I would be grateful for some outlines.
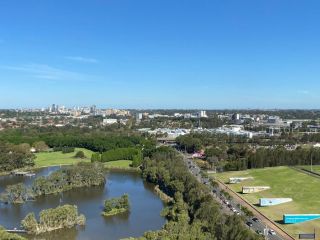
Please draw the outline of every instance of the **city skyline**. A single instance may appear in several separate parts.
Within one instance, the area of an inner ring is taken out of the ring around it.
[[[320,83],[319,52],[320,33],[318,26],[320,16],[317,12],[320,6],[318,1],[299,2],[285,1],[244,1],[219,2],[215,1],[190,1],[186,3],[167,1],[156,2],[142,1],[135,2],[125,1],[41,1],[20,2],[14,0],[0,2],[0,108],[39,108],[48,106],[54,103],[70,106],[89,106],[94,104],[101,108],[148,109],[318,109]]]

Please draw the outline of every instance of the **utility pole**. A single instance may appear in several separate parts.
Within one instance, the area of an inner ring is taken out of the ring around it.
[[[313,153],[311,148],[311,157],[310,155],[311,159],[310,158],[311,162],[311,169],[310,167],[312,173],[313,171],[312,162],[313,158],[312,160],[313,156]]]

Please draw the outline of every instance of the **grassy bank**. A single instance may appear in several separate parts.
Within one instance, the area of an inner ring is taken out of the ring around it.
[[[311,221],[298,224],[286,225],[282,224],[282,220],[283,214],[319,214],[320,194],[319,190],[320,180],[319,178],[313,177],[295,170],[288,167],[276,167],[274,168],[256,169],[243,171],[219,173],[220,174],[212,174],[223,182],[227,183],[230,177],[252,177],[255,179],[236,184],[229,184],[229,187],[236,192],[244,199],[253,205],[258,210],[277,223],[282,228],[295,238],[300,232],[312,232],[320,227],[320,220]],[[292,198],[293,202],[278,205],[269,207],[258,207],[259,199],[264,197],[271,198]],[[240,194],[242,186],[270,186],[271,189],[257,193],[247,194]]]
[[[112,161],[104,163],[104,167],[107,169],[114,170],[124,170],[129,171],[127,170],[134,171],[139,171],[139,168],[135,168],[131,167],[131,165],[132,161],[128,160],[118,160],[116,161]]]
[[[93,152],[87,149],[81,148],[76,148],[74,152],[70,153],[62,153],[61,151],[57,152],[46,152],[36,153],[35,166],[36,168],[43,167],[51,166],[64,165],[71,165],[76,163],[80,161],[85,161],[89,162],[91,161],[91,157]],[[76,158],[74,157],[77,151],[83,151],[86,157],[86,158],[82,159]]]

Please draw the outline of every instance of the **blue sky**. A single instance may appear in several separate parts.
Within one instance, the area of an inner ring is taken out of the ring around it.
[[[67,106],[95,104],[100,107],[137,108],[200,108],[207,109],[230,108],[319,108],[320,96],[320,1],[316,0],[301,1],[295,0],[236,0],[232,1],[210,0],[163,0],[159,1],[141,0],[24,0],[1,0],[0,5],[0,108],[27,107],[42,107],[54,103]]]

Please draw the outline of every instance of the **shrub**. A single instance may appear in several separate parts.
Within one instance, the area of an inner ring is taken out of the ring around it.
[[[86,158],[86,157],[83,151],[79,151],[75,154],[75,158],[82,158],[80,159]]]

